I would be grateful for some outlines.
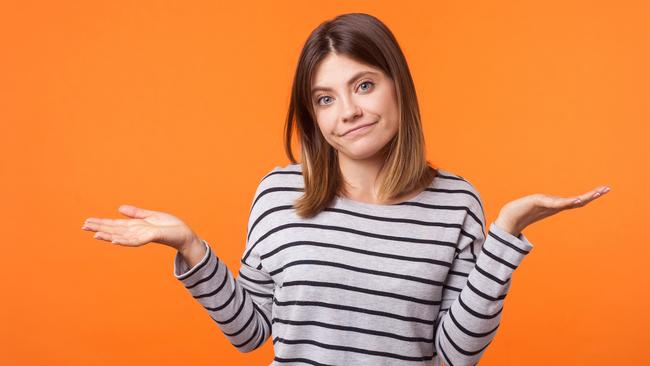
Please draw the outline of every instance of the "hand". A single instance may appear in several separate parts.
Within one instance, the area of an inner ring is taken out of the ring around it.
[[[195,238],[195,234],[183,221],[168,213],[148,210],[129,205],[123,205],[118,208],[118,211],[131,219],[88,218],[81,229],[97,232],[93,238],[109,241],[116,244],[126,246],[140,246],[152,242],[156,242],[170,246],[178,250],[192,243]]]
[[[543,194],[533,194],[513,201],[506,204],[501,210],[497,219],[494,224],[500,228],[510,233],[515,236],[519,236],[520,232],[526,227],[532,223],[567,209],[571,209],[584,206],[595,199],[607,193],[610,189],[608,186],[601,186],[593,190],[578,196],[565,198],[561,197]],[[580,202],[573,202],[578,199]]]

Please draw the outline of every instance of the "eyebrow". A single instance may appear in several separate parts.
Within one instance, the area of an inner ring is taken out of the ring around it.
[[[356,80],[362,76],[368,74],[379,75],[379,73],[367,70],[363,71],[361,71],[357,73],[350,78],[347,83],[348,87],[350,85]],[[320,91],[325,91],[332,90],[332,89],[327,87],[315,86],[316,87],[312,88],[311,94],[313,95],[315,92]]]

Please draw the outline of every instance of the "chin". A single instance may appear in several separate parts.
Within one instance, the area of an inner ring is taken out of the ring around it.
[[[383,146],[374,146],[376,145],[368,146],[353,146],[348,149],[344,152],[345,151],[339,151],[339,154],[344,154],[348,159],[355,160],[363,160],[371,158],[377,155],[382,150]]]

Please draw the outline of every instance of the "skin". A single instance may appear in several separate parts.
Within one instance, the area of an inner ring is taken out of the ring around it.
[[[380,70],[347,57],[331,53],[315,69],[312,88],[324,87],[328,90],[314,90],[312,97],[318,127],[328,143],[338,151],[339,161],[350,199],[370,203],[379,203],[377,199],[378,184],[381,180],[380,171],[384,159],[385,147],[399,129],[399,113],[394,82]],[[81,229],[96,232],[95,238],[126,246],[139,246],[151,242],[161,243],[179,250],[188,264],[192,266],[198,262],[205,252],[205,248],[198,237],[183,221],[168,213],[140,208],[130,205],[123,205],[117,210],[129,219],[88,218]],[[516,237],[522,230],[533,223],[563,211],[582,207],[610,191],[608,186],[602,185],[580,195],[567,197],[538,193],[519,198],[504,205],[493,224]],[[343,135],[346,131],[370,122],[377,122],[367,133],[350,138]],[[420,192],[411,192],[398,201],[407,200]],[[375,72],[351,78],[362,71]]]
[[[379,173],[383,163],[385,154],[384,148],[397,133],[399,126],[399,112],[394,81],[379,69],[358,62],[348,57],[331,53],[322,60],[314,71],[312,87],[312,102],[318,126],[326,141],[338,152],[339,163],[350,199],[372,203],[378,203],[377,194],[381,177]],[[351,129],[371,122],[376,122],[375,126],[362,136],[351,137],[342,135]],[[365,74],[355,78],[358,73],[367,71],[374,74]],[[319,87],[326,87],[330,90],[318,90]]]
[[[603,185],[578,196],[562,197],[540,193],[526,196],[515,200],[508,203],[501,209],[498,217],[494,224],[515,236],[519,236],[523,229],[533,223],[562,211],[582,207],[594,200],[602,196],[610,191],[610,187]]]

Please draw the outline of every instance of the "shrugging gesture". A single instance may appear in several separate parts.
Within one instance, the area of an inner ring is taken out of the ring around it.
[[[128,219],[88,218],[84,223],[82,229],[96,232],[94,238],[125,246],[141,246],[151,242],[155,242],[167,245],[178,250],[182,250],[196,240],[196,236],[191,228],[180,219],[168,213],[140,208],[130,205],[122,205],[118,208],[119,212],[128,217]]]
[[[517,199],[508,203],[501,209],[495,224],[496,225],[515,236],[518,236],[524,228],[533,223],[567,209],[571,209],[584,206],[595,199],[610,191],[609,186],[601,186],[597,188],[578,196],[565,198],[546,194],[534,194]]]

